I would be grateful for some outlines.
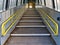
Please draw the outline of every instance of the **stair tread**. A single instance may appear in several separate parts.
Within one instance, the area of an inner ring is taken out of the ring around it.
[[[35,15],[39,15],[39,13],[34,9],[30,10],[32,9],[28,10],[23,14],[28,15],[33,15],[31,14]]]
[[[19,22],[42,22],[42,20],[22,20]]]
[[[43,23],[38,22],[34,23],[31,23],[33,22],[28,23],[24,22],[26,23],[19,23],[16,25],[46,25]]]
[[[40,17],[22,17],[21,20],[42,20],[42,18]]]
[[[21,17],[24,18],[42,18],[40,17]]]
[[[10,37],[6,44],[4,45],[54,45],[54,44],[51,38],[49,37]]]
[[[33,15],[40,16],[40,14],[30,14]],[[26,15],[31,15],[29,14],[23,14]]]
[[[50,34],[9,34],[12,36],[17,37],[15,36],[19,37],[23,37],[21,36],[25,37],[29,37],[27,36],[31,37],[35,37],[40,36],[38,37],[44,36],[42,37],[50,36]]]
[[[40,17],[39,15],[23,15],[23,18],[25,16],[34,17],[32,16],[37,17],[37,16]]]
[[[41,27],[42,28],[47,26],[43,25],[18,25],[15,27],[20,27],[18,28],[23,27],[28,27],[26,28],[31,27]]]
[[[24,27],[20,28],[16,27],[12,33],[13,34],[51,34],[49,32],[45,27],[43,28],[37,27],[39,28],[29,28],[31,27],[27,28],[22,28]]]
[[[53,41],[50,36],[50,33],[43,22],[44,21],[39,19],[41,18],[42,19],[38,12],[34,9],[26,9],[28,10],[24,13],[22,18],[16,26],[14,30],[12,31],[11,36],[8,40],[6,44],[5,42],[5,45],[55,45]],[[27,36],[23,37],[24,35],[28,35],[27,37],[25,37]],[[38,36],[33,37],[33,35],[36,35]],[[14,35],[18,35],[19,36],[12,36]],[[18,37],[20,36],[19,35],[23,35],[23,36]],[[29,35],[32,35],[32,36],[29,37]],[[31,18],[32,18],[32,19],[31,20]],[[38,20],[37,21],[37,19],[38,19]]]
[[[27,12],[23,14],[26,15],[39,15],[39,14],[35,12],[29,11],[27,14]]]

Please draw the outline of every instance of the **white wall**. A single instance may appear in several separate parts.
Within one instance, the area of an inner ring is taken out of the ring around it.
[[[41,5],[41,0],[39,0],[39,5]]]
[[[52,0],[46,0],[46,7],[53,8],[52,4]]]
[[[58,10],[57,5],[57,0],[54,0],[55,4],[55,10]]]
[[[60,12],[60,0],[54,0],[55,4],[55,10]]]
[[[42,1],[42,5],[44,6],[44,0],[40,0]]]
[[[2,22],[2,13],[0,13],[0,26]]]
[[[2,22],[3,22],[9,18],[10,16],[10,10],[8,10],[2,13]]]
[[[60,0],[54,0],[55,6],[55,10],[60,12]],[[52,9],[53,9],[52,0],[46,0],[46,7],[48,7]],[[42,0],[42,1],[43,1],[44,0]],[[42,3],[42,5],[43,5],[43,4]]]
[[[10,6],[8,7],[12,8],[16,7],[16,0],[10,0]]]
[[[57,6],[59,13],[60,11],[60,0],[57,0],[57,5],[58,7]]]

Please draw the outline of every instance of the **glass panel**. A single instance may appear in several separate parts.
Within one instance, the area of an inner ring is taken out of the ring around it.
[[[10,8],[12,8],[16,7],[16,0],[10,0]]]
[[[16,7],[16,0],[13,0],[13,6]]]
[[[0,12],[2,10],[3,4],[3,0],[0,0]]]
[[[18,0],[18,7],[21,3],[21,0]]]

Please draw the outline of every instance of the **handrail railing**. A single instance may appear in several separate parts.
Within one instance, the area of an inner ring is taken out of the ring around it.
[[[1,26],[2,30],[2,36],[5,36],[8,32],[13,26],[17,21],[18,19],[19,21],[20,17],[19,13],[22,11],[24,11],[24,9],[22,7],[20,10],[16,11],[16,13],[12,15],[3,23],[2,24],[2,28]]]
[[[52,31],[54,34],[54,35],[58,35],[58,23],[50,16],[46,13],[45,12],[43,9],[40,9],[41,13],[43,13],[43,16],[42,16],[46,23]]]

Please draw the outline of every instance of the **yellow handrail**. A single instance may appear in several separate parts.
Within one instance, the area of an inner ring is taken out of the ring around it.
[[[18,13],[16,12],[16,14],[13,14],[10,18],[8,18],[8,20],[5,21],[4,23],[2,24],[2,35],[5,36],[7,32],[10,30],[10,29],[14,24],[16,21],[18,19],[16,18],[16,20],[13,21],[13,23],[12,22],[8,29],[6,30],[5,26],[10,20],[13,19],[14,16],[18,16],[16,15]],[[6,31],[5,30],[6,30]]]
[[[43,16],[42,16],[45,20],[47,16],[49,20],[53,22],[51,23],[54,23],[55,29],[52,28],[52,27],[46,19],[45,21],[54,34],[54,35],[58,35],[58,23],[51,17],[46,13],[44,13],[46,12],[42,9],[39,10],[45,15]]]
[[[8,32],[13,26],[17,21],[18,20],[20,19],[20,14],[19,16],[20,11],[24,11],[23,7],[22,9],[16,11],[16,13],[11,16],[3,23],[2,24],[2,28],[1,26],[2,30],[2,36],[5,36]],[[6,30],[6,26],[5,28],[6,24],[10,21],[10,23],[7,29]]]

